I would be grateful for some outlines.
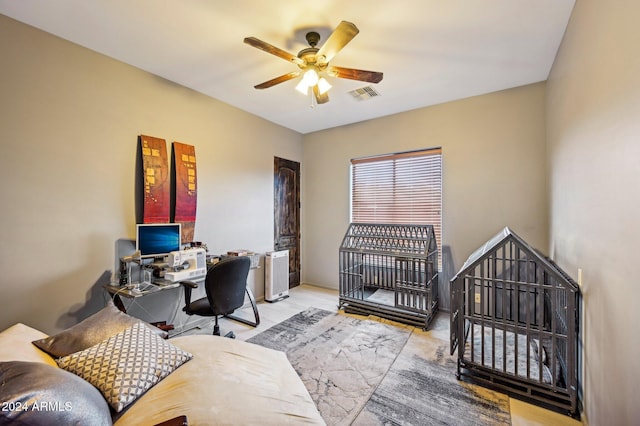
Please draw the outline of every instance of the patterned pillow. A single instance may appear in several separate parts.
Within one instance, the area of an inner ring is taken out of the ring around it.
[[[191,354],[180,349],[155,334],[147,327],[141,324],[136,324],[96,345],[79,352],[74,353],[56,360],[60,367],[81,377],[99,389],[109,404],[116,412],[120,412],[145,392],[171,373],[181,365],[192,358]]]

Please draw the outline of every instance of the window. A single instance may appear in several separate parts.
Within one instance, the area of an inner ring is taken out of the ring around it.
[[[442,169],[441,148],[432,149],[355,159],[351,159],[351,221],[363,223],[402,224],[430,224],[434,226],[438,248],[441,254]]]

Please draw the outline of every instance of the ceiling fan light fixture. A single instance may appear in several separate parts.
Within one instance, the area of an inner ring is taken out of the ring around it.
[[[312,87],[316,85],[318,82],[319,78],[317,70],[313,67],[309,66],[311,67],[307,67],[307,69],[304,73],[304,75],[303,79],[306,83],[308,87]]]
[[[317,86],[318,84],[318,90],[321,95],[326,93],[333,86],[323,77],[318,80]]]
[[[305,70],[303,76],[301,80],[296,86],[296,90],[305,95],[307,95],[310,87],[311,88],[318,85],[318,89],[321,95],[325,93],[332,87],[325,78],[321,78],[318,73],[317,69],[313,66],[308,66]]]
[[[303,77],[298,84],[297,84],[295,89],[302,94],[306,96],[308,93],[309,86]]]

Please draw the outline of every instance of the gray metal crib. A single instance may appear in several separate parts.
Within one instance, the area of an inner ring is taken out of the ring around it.
[[[507,227],[471,255],[451,282],[451,354],[458,350],[457,378],[466,377],[477,383],[500,389],[567,412],[574,417],[578,412],[578,346],[580,290],[577,284],[554,263],[535,250]]]
[[[438,250],[433,225],[406,225],[351,223],[348,228],[339,250],[339,305],[347,312],[366,315],[373,314],[390,319],[427,328],[437,311],[438,305]]]

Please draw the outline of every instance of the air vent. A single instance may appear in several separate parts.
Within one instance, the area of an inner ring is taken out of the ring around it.
[[[361,88],[356,89],[349,92],[354,98],[360,101],[370,99],[374,97],[381,96],[372,86],[366,86]]]

